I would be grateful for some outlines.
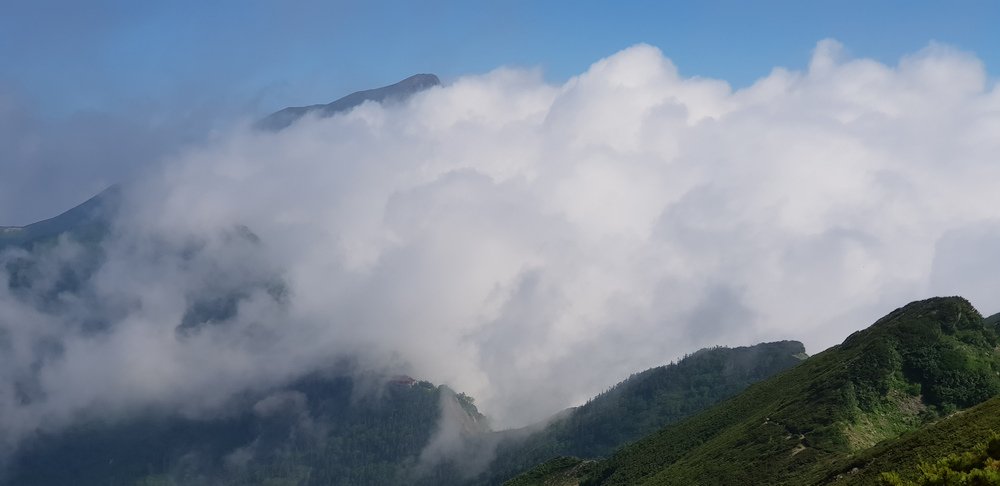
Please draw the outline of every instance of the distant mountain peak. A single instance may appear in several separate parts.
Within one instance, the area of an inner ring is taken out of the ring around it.
[[[441,84],[440,80],[436,75],[429,73],[421,73],[408,77],[392,86],[408,86],[417,87],[417,89],[425,89],[429,87],[436,86]]]
[[[402,101],[419,92],[441,84],[439,78],[433,74],[422,73],[411,76],[394,84],[378,88],[355,92],[330,103],[296,107],[288,107],[278,111],[260,120],[256,125],[260,130],[279,131],[291,125],[308,114],[317,114],[321,117],[327,117],[347,111],[367,101],[383,102],[388,101]]]
[[[57,238],[64,233],[76,232],[78,237],[82,238],[86,232],[92,237],[98,238],[108,229],[111,220],[118,210],[122,200],[122,187],[118,184],[114,184],[81,204],[54,217],[24,226],[0,226],[0,249],[9,246],[29,246],[38,242]]]

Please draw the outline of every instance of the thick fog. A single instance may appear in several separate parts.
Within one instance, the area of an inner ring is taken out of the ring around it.
[[[522,425],[579,403],[629,374],[710,345],[741,345],[776,339],[801,339],[814,354],[908,301],[936,295],[964,294],[984,313],[1000,311],[1000,158],[1000,92],[975,56],[934,44],[891,65],[846,57],[837,42],[820,41],[806,71],[777,68],[751,86],[734,92],[723,80],[682,76],[655,46],[637,45],[599,61],[563,85],[548,84],[537,70],[502,68],[424,91],[405,103],[367,104],[329,119],[307,118],[276,134],[246,127],[217,134],[210,141],[165,159],[126,185],[122,211],[103,247],[105,262],[79,292],[37,295],[0,288],[0,436],[12,442],[37,428],[52,429],[85,417],[103,417],[155,408],[197,415],[220,413],[228,397],[247,388],[264,388],[350,357],[366,370],[409,374],[471,394],[496,427]],[[39,281],[55,281],[58,265],[86,254],[81,245],[67,239],[38,265]],[[236,295],[234,313],[189,323],[190,308]]]

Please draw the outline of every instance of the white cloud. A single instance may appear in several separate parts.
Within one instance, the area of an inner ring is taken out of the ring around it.
[[[352,353],[370,366],[405,366],[410,373],[469,393],[501,425],[523,424],[580,401],[631,373],[708,345],[738,345],[773,339],[801,339],[816,353],[907,301],[935,294],[967,293],[984,312],[1000,310],[989,289],[1000,288],[1000,275],[986,263],[997,260],[995,223],[1000,197],[994,182],[1000,179],[1000,93],[974,57],[935,44],[893,66],[848,57],[835,41],[821,41],[805,73],[779,68],[753,85],[734,92],[721,80],[681,77],[656,48],[640,44],[603,60],[561,86],[545,84],[538,72],[505,68],[421,93],[403,105],[364,104],[345,116],[305,120],[278,134],[238,130],[173,159],[132,186],[118,237],[107,246],[110,261],[94,279],[92,298],[115,316],[107,333],[66,332],[68,314],[44,315],[3,292],[3,319],[15,342],[35,342],[39,330],[16,322],[41,321],[66,352],[45,362],[39,377],[45,398],[25,407],[12,402],[10,374],[29,366],[16,354],[4,354],[3,417],[70,417],[81,410],[154,403],[200,414],[244,386],[265,386]],[[249,283],[256,285],[239,304],[237,318],[185,334],[175,332],[192,300]],[[277,277],[287,284],[287,298],[276,299],[265,289]],[[259,245],[234,236],[242,223],[260,237]]]

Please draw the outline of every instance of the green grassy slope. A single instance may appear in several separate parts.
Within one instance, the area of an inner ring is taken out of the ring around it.
[[[1000,361],[994,351],[998,339],[993,329],[984,326],[982,317],[965,299],[950,297],[915,302],[894,311],[865,330],[852,334],[845,342],[811,358],[799,366],[750,388],[737,396],[687,420],[665,428],[618,451],[579,479],[586,485],[651,484],[808,484],[822,481],[845,460],[879,443],[927,424],[942,413],[975,405],[1000,392]]]

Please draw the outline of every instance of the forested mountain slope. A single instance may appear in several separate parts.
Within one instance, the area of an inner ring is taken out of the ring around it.
[[[248,395],[214,417],[190,418],[151,411],[113,422],[91,421],[61,433],[39,436],[24,447],[11,463],[4,485],[186,485],[303,484],[324,485],[439,484],[457,482],[461,476],[452,463],[422,460],[421,453],[439,428],[443,410],[453,414],[443,420],[457,420],[467,433],[480,435],[487,430],[485,422],[469,398],[443,387],[402,377],[389,379],[372,377],[361,380],[345,376],[325,377],[317,375],[283,388]]]
[[[981,403],[1000,392],[1000,360],[995,350],[998,334],[966,300],[956,297],[916,301],[887,315],[867,329],[852,334],[844,343],[814,356],[792,370],[752,386],[739,395],[689,419],[663,429],[620,450],[607,459],[589,465],[563,460],[560,465],[546,464],[554,473],[530,481],[527,474],[511,484],[540,484],[572,468],[576,479],[587,485],[643,484],[809,484],[824,481],[847,461],[885,440],[922,427],[943,415]]]
[[[546,427],[526,437],[511,433],[500,443],[488,483],[508,478],[541,462],[563,455],[592,458],[608,455],[619,447],[669,424],[685,418],[741,391],[751,384],[793,367],[806,358],[802,343],[791,341],[782,341],[735,348],[719,347],[701,350],[669,365],[654,368],[635,374],[579,407],[568,411]]]

